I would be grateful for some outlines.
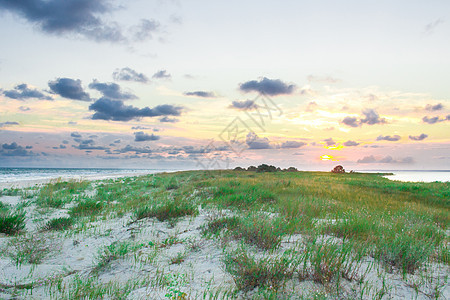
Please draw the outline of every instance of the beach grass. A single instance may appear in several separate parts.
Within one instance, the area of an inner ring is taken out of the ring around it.
[[[224,271],[234,282],[234,291],[226,294],[228,298],[235,298],[242,293],[255,293],[255,297],[274,299],[295,296],[300,299],[343,298],[349,297],[348,285],[359,292],[350,296],[354,298],[376,297],[386,295],[387,288],[384,284],[371,286],[364,274],[374,269],[385,277],[396,273],[406,284],[411,276],[422,276],[427,285],[413,285],[419,290],[433,285],[438,295],[444,287],[446,280],[431,272],[437,265],[449,269],[450,183],[414,183],[391,181],[377,174],[351,173],[337,174],[325,172],[258,172],[222,170],[176,172],[106,180],[99,182],[55,181],[32,193],[13,190],[2,191],[3,195],[22,195],[23,201],[14,207],[0,202],[0,232],[13,237],[18,245],[30,236],[25,227],[25,207],[30,211],[34,204],[41,212],[40,218],[45,220],[39,234],[81,235],[99,222],[117,220],[130,231],[129,238],[114,241],[97,249],[91,269],[92,280],[79,276],[52,286],[51,291],[63,298],[75,295],[127,295],[143,282],[110,282],[102,286],[99,278],[108,273],[113,262],[135,257],[136,268],[174,268],[183,268],[192,261],[190,257],[203,250],[205,243],[216,243],[221,249],[220,260]],[[31,248],[21,253],[8,244],[10,257],[16,264],[41,264],[48,255],[47,244],[38,245],[38,237]],[[175,287],[162,283],[151,275],[147,282],[160,282],[154,288],[166,289],[167,294],[188,296],[186,290],[177,294]],[[149,230],[161,222],[154,241],[142,241],[137,238],[142,230]],[[295,282],[310,282],[320,289],[302,293],[286,287],[295,286]],[[203,220],[198,228],[182,230],[197,218]],[[202,290],[202,295],[223,295],[222,290]],[[179,238],[180,233],[199,232],[191,239]],[[66,216],[50,217],[52,212],[63,211]],[[108,236],[108,230],[99,230],[94,234]],[[162,253],[169,251],[164,263],[160,262]],[[123,294],[115,290],[120,287],[125,289]],[[165,233],[175,229],[173,236]]]

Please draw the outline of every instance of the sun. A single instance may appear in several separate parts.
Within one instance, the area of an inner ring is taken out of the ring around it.
[[[334,157],[330,155],[324,155],[320,156],[320,159],[323,161],[336,161],[338,160]]]

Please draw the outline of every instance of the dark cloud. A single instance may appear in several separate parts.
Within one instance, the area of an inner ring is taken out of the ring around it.
[[[161,137],[153,134],[150,134],[152,135],[147,134],[142,131],[138,132],[136,132],[134,133],[136,142],[151,141],[159,140],[160,138]]]
[[[328,147],[335,145],[337,143],[331,138],[326,139],[322,140],[325,142]]]
[[[308,144],[304,142],[292,141],[286,141],[281,144],[281,148],[288,149],[295,148],[299,148],[304,146]]]
[[[388,141],[397,141],[401,139],[402,138],[398,135],[389,136],[391,135],[384,136],[381,136],[381,135],[376,138],[377,141],[385,140]]]
[[[256,149],[254,150],[261,149],[271,149],[272,147],[268,138],[262,138],[258,137],[255,133],[251,132],[249,132],[246,138],[246,144],[248,145],[249,149]]]
[[[17,122],[5,121],[7,122],[0,122],[0,128],[14,125],[19,125],[19,123]]]
[[[146,107],[141,109],[133,106],[128,106],[124,105],[123,101],[119,100],[112,100],[105,98],[101,98],[89,106],[89,110],[95,111],[94,116],[93,114],[92,119],[96,120],[100,119],[102,120],[125,121],[129,121],[136,118],[148,117],[167,116],[169,115],[174,116],[179,116],[181,113],[183,108],[182,107],[164,104],[165,105],[159,105],[153,108]]]
[[[174,123],[179,122],[179,120],[175,118],[170,118],[166,116],[159,119],[159,121],[163,123]]]
[[[44,94],[36,89],[29,88],[27,84],[20,84],[16,86],[15,86],[13,90],[7,90],[3,91],[3,95],[11,99],[24,100],[32,98],[44,100],[54,100],[49,96]]]
[[[145,74],[136,72],[136,71],[128,67],[125,67],[121,69],[116,69],[113,74],[113,79],[117,81],[131,81],[143,83],[148,83],[150,82],[148,78]]]
[[[359,159],[357,161],[357,163],[373,163],[377,162],[376,158],[372,155],[368,156],[363,157],[365,158]]]
[[[81,134],[80,134],[77,132],[72,132],[70,136],[76,138],[81,138],[82,137]]]
[[[409,139],[416,141],[420,141],[423,140],[428,137],[428,135],[423,133],[418,136],[411,136],[410,134]]]
[[[19,110],[24,111],[29,111],[32,110],[28,107],[24,106],[20,106],[19,109]]]
[[[115,151],[120,153],[135,152],[136,154],[147,153],[152,153],[152,150],[147,147],[142,148],[136,147],[129,145],[128,145],[123,148]]]
[[[132,33],[133,31],[133,36],[134,40],[139,41],[144,41],[152,38],[154,33],[157,32],[160,26],[159,22],[155,20],[143,19],[141,19],[138,25],[135,26],[131,28]]]
[[[423,122],[430,124],[433,124],[445,121],[445,120],[449,120],[449,116],[448,115],[445,119],[443,118],[438,117],[440,116],[430,117],[426,116],[422,118]]]
[[[366,109],[361,112],[365,115],[365,119],[361,119],[361,123],[365,123],[369,125],[382,124],[386,123],[385,119],[380,117],[376,111],[372,109]]]
[[[345,117],[342,121],[343,124],[353,127],[357,127],[359,126],[358,119],[355,117],[351,117],[347,116],[349,117]]]
[[[121,31],[117,25],[111,25],[104,22],[100,16],[110,12],[115,8],[106,0],[66,0],[62,1],[58,0],[21,0],[19,1],[0,1],[0,7],[11,12],[19,15],[32,23],[36,24],[43,31],[50,34],[61,35],[80,35],[98,41],[121,41],[125,39]]]
[[[70,121],[66,124],[73,125],[77,125],[77,122],[73,121]]]
[[[254,100],[236,101],[238,100],[234,101],[233,101],[229,108],[232,108],[240,110],[252,110],[257,108],[258,107]]]
[[[94,89],[98,91],[103,94],[104,97],[113,99],[118,100],[124,100],[137,99],[138,97],[133,94],[126,92],[122,91],[119,85],[115,83],[103,83],[99,82],[95,79],[93,82],[89,84],[89,88]]]
[[[140,126],[134,126],[130,128],[133,130],[146,130],[150,129],[150,127]]]
[[[414,163],[414,159],[411,157],[406,157],[399,159],[395,159],[388,155],[380,159],[377,159],[372,155],[368,156],[365,156],[364,158],[357,160],[357,163],[363,163],[361,164],[370,163],[377,163],[396,164],[410,164]]]
[[[161,70],[157,72],[152,76],[152,78],[159,79],[169,79],[171,78],[171,74],[170,74],[165,70]]]
[[[429,111],[436,111],[441,110],[445,107],[440,103],[439,103],[435,105],[427,104],[425,108],[425,109]]]
[[[193,92],[185,92],[184,95],[189,96],[194,96],[208,98],[214,98],[215,96],[216,95],[212,92],[202,91],[195,91]]]
[[[294,84],[289,85],[285,83],[279,79],[269,79],[264,77],[258,81],[256,80],[248,81],[240,84],[240,90],[244,92],[249,92],[254,91],[272,96],[284,94],[292,94],[296,87]]]
[[[29,151],[26,149],[30,149],[33,147],[29,146],[24,147],[19,145],[15,142],[13,142],[10,144],[5,143],[1,145],[0,152],[0,156],[32,156],[37,155],[32,152],[33,151]]]
[[[365,109],[361,112],[364,116],[358,122],[358,118],[349,116],[344,118],[341,122],[342,123],[348,126],[353,127],[358,127],[359,125],[366,124],[370,125],[381,124],[385,124],[386,122],[385,118],[380,118],[379,114],[374,110],[372,109]]]
[[[343,145],[348,147],[357,146],[361,144],[355,141],[349,140],[345,142],[344,141]]]
[[[72,147],[73,147],[80,150],[108,150],[109,148],[102,146],[97,146],[95,145],[95,141],[92,139],[89,139],[85,140],[79,140],[79,145],[72,145]]]
[[[63,139],[62,144],[69,144],[69,141],[65,140],[64,141]]]
[[[59,78],[54,81],[50,81],[48,84],[51,90],[55,93],[65,98],[82,101],[91,101],[89,94],[84,91],[81,85],[81,80],[76,80],[69,78]]]

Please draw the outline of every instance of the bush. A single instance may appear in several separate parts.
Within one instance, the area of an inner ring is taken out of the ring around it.
[[[330,172],[335,173],[345,173],[345,168],[344,170],[343,166],[339,165],[335,167],[334,167],[332,171]]]
[[[21,211],[13,213],[8,211],[1,211],[0,214],[0,233],[4,233],[5,234],[10,235],[18,233],[24,229],[25,227],[25,212]]]
[[[262,164],[258,166],[256,172],[260,173],[263,172],[277,172],[277,168],[274,166],[272,165]]]

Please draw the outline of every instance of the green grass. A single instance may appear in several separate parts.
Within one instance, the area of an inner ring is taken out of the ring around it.
[[[74,219],[70,217],[62,217],[58,218],[52,219],[47,222],[43,228],[45,230],[52,231],[57,231],[70,229],[74,223]]]
[[[225,270],[231,274],[238,290],[249,291],[257,287],[278,289],[288,279],[292,278],[295,266],[289,257],[285,257],[257,258],[256,256],[248,254],[244,249],[239,249],[231,253],[226,254],[224,260]]]
[[[18,233],[24,230],[25,226],[25,212],[23,211],[17,211],[13,212],[8,209],[4,207],[0,209],[0,233],[3,233],[9,235],[13,235]]]
[[[9,257],[13,260],[16,266],[20,266],[25,263],[32,264],[40,264],[49,254],[54,249],[48,242],[44,237],[37,235],[21,235],[9,240],[6,246],[3,250],[4,254]]]

